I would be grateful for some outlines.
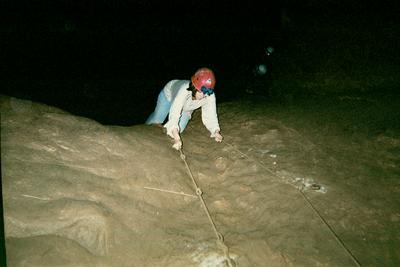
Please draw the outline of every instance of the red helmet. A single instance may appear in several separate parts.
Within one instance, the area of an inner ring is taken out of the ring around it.
[[[197,90],[201,91],[201,89],[204,85],[207,88],[214,89],[216,82],[215,76],[212,70],[211,70],[207,68],[199,68],[194,74],[191,78],[191,81],[194,86]]]

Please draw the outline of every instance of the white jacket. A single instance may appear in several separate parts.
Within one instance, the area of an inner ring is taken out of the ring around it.
[[[167,134],[173,138],[172,131],[177,128],[180,133],[179,124],[179,120],[183,112],[187,112],[190,117],[194,110],[201,107],[202,113],[202,121],[205,126],[211,134],[211,137],[214,137],[214,133],[218,130],[220,130],[217,114],[216,107],[216,99],[214,94],[207,96],[200,100],[192,100],[192,92],[187,90],[189,88],[190,80],[173,80],[168,82],[163,89],[167,99],[172,102],[167,123],[163,126],[167,129]]]

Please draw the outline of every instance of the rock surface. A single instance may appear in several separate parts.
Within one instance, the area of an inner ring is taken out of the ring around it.
[[[106,126],[86,118],[74,116],[58,109],[37,103],[1,96],[1,148],[4,215],[7,255],[10,266],[227,266],[223,251],[217,245],[213,229],[194,191],[194,187],[179,153],[171,148],[172,143],[159,127],[141,125],[129,127]],[[372,202],[366,200],[367,194],[351,191],[357,188],[369,191],[369,196],[398,191],[394,179],[383,186],[372,187],[359,177],[371,175],[355,167],[338,168],[344,162],[339,153],[328,153],[326,147],[317,145],[317,140],[286,125],[275,116],[247,104],[229,103],[218,108],[225,141],[221,144],[213,141],[201,123],[200,113],[195,113],[189,126],[183,134],[184,152],[191,170],[203,192],[203,196],[217,228],[223,235],[236,266],[353,266],[354,262],[333,237],[329,230],[303,198],[300,189],[311,200],[358,259],[366,265],[374,265],[384,249],[389,251],[378,260],[384,264],[400,263],[400,254],[393,249],[400,246],[399,229],[398,197],[388,207],[385,199],[377,198]],[[397,173],[399,155],[384,153],[399,147],[398,139],[384,136],[372,143],[385,150],[373,148],[374,153],[380,152],[382,163],[374,169],[371,158],[364,157],[366,165],[379,176],[383,172]],[[358,146],[348,147],[350,153],[372,151],[370,142],[367,149]],[[365,249],[372,251],[370,256],[365,255]]]

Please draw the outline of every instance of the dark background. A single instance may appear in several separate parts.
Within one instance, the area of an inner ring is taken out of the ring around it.
[[[92,118],[104,124],[131,125],[142,123],[154,108],[157,95],[165,83],[172,79],[188,79],[197,68],[205,66],[212,68],[217,76],[217,95],[219,103],[249,96],[244,89],[252,79],[251,70],[255,63],[265,60],[263,52],[267,46],[273,46],[275,51],[268,63],[269,68],[262,84],[263,89],[257,94],[271,100],[271,94],[267,93],[274,81],[280,78],[279,74],[298,64],[300,71],[285,76],[286,80],[295,80],[296,76],[305,76],[312,71],[304,62],[315,62],[320,55],[308,53],[317,49],[323,54],[330,37],[319,34],[318,27],[330,25],[334,30],[337,24],[342,28],[369,29],[378,34],[387,24],[398,24],[397,12],[399,5],[396,1],[324,1],[313,0],[295,1],[202,1],[88,0],[18,1],[1,1],[0,38],[0,84],[3,94],[40,102],[59,107],[74,114]],[[298,48],[308,42],[315,45],[302,50]]]

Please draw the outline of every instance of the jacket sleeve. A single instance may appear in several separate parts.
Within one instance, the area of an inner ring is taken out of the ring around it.
[[[167,134],[173,138],[172,131],[177,128],[179,133],[180,132],[179,125],[179,120],[181,116],[184,105],[190,95],[189,96],[188,92],[185,87],[181,87],[178,92],[172,103],[169,114],[168,121],[164,126],[167,130]]]
[[[202,107],[202,121],[205,126],[211,134],[210,137],[214,137],[215,131],[220,130],[217,113],[216,106],[216,101],[215,94],[214,94],[207,97],[207,101],[205,103]]]

